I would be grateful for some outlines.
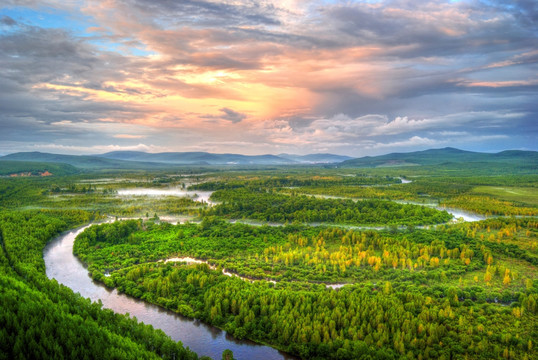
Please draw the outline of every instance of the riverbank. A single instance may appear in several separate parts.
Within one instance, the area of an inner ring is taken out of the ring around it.
[[[268,346],[258,344],[249,340],[237,340],[222,330],[199,321],[184,317],[171,311],[124,294],[119,293],[116,289],[111,290],[91,279],[87,270],[79,259],[73,255],[73,244],[76,236],[90,225],[69,231],[50,241],[44,249],[43,256],[45,261],[47,277],[56,279],[60,283],[68,287],[95,302],[101,301],[104,307],[123,314],[129,314],[135,317],[140,321],[162,330],[174,340],[179,341],[200,355],[205,355],[215,359],[220,359],[222,352],[226,349],[232,350],[237,360],[259,358],[274,360],[290,360],[296,358]]]

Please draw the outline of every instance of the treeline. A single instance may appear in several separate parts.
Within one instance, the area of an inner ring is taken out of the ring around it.
[[[58,176],[74,174],[80,171],[80,170],[73,166],[68,164],[56,163],[48,163],[25,161],[12,161],[0,160],[0,176],[18,175],[22,174],[28,176],[40,176],[44,173],[48,172],[53,175]]]
[[[451,183],[457,183],[472,186],[486,185],[493,186],[497,186],[538,187],[538,174],[520,174],[514,175],[513,173],[501,175],[492,175],[486,173],[482,175],[462,176],[433,176],[426,179],[418,181],[421,182],[426,182],[442,184]]]
[[[410,200],[420,202],[439,202],[442,206],[455,207],[487,215],[517,215],[532,216],[538,214],[537,208],[515,202],[499,200],[491,196],[477,194],[473,193],[475,187],[480,185],[509,186],[523,186],[531,188],[536,187],[537,175],[507,175],[503,176],[486,176],[478,177],[474,176],[462,177],[434,176],[420,177],[414,179],[412,183],[388,185],[383,185],[371,187],[346,186],[341,184],[335,184],[329,187],[309,185],[286,189],[281,191],[291,194],[323,195],[367,199]]]
[[[201,225],[193,224],[176,225],[164,224],[159,226],[134,220],[93,226],[87,229],[77,237],[74,247],[75,254],[89,264],[89,269],[95,279],[103,281],[112,287],[114,276],[104,277],[105,273],[136,264],[161,260],[179,254],[207,260],[212,264],[254,279],[300,280],[313,282],[362,281],[373,279],[385,279],[416,282],[445,280],[475,270],[483,268],[490,253],[487,249],[479,247],[476,241],[460,233],[421,230],[394,233],[368,230],[362,231],[344,230],[337,228],[316,228],[304,226],[262,227],[230,223],[214,218],[205,218]]]
[[[344,244],[362,248],[351,259],[361,258],[361,251],[373,251],[378,254],[386,271],[380,271],[377,280],[344,287],[337,292],[321,285],[300,283],[303,265],[296,259],[287,263],[287,270],[298,278],[273,284],[265,281],[250,282],[222,275],[220,267],[212,271],[206,264],[192,265],[157,262],[130,265],[113,271],[107,279],[109,285],[129,294],[220,327],[239,338],[245,337],[269,344],[309,359],[319,358],[354,359],[369,355],[373,357],[421,359],[432,358],[532,358],[536,355],[532,341],[538,334],[532,324],[538,320],[538,289],[534,284],[517,294],[506,290],[501,293],[491,292],[480,286],[459,287],[452,285],[450,271],[469,266],[473,269],[485,267],[491,253],[477,242],[469,248],[470,239],[465,237],[465,229],[446,229],[439,232],[422,231],[394,234],[394,241],[388,239],[392,234],[371,231],[350,232],[339,229],[314,229],[307,227],[255,227],[238,224],[232,225],[214,220],[207,224],[165,225],[144,230],[142,223],[100,225],[93,233],[100,234],[94,241],[92,235],[78,237],[77,242],[87,242],[85,249],[90,266],[96,254],[114,254],[128,257],[130,253],[137,259],[149,258],[146,252],[160,253],[174,243],[182,256],[192,255],[198,246],[200,253],[217,255],[220,249],[238,263],[252,259],[263,265],[265,250],[256,257],[255,252],[277,246],[285,234],[283,249],[306,249],[313,246],[325,247],[330,255],[321,262],[325,264],[341,260],[334,256]],[[400,263],[393,267],[390,249],[403,258],[409,248],[409,258],[430,256],[449,261],[442,272],[428,260],[423,270],[399,269]],[[446,278],[438,285],[425,286],[428,273],[437,271]],[[257,238],[251,245],[249,240],[242,241],[240,233]],[[489,304],[496,299],[512,304],[508,306]],[[392,276],[404,270],[409,277]],[[114,258],[102,258],[105,267]],[[269,266],[277,265],[271,260]]]
[[[0,309],[0,359],[43,359],[56,358],[91,359],[95,358],[138,359],[197,359],[197,355],[187,350],[160,331],[156,331],[150,326],[146,326],[127,316],[116,314],[110,310],[101,309],[101,304],[93,303],[53,280],[49,280],[45,275],[42,254],[43,248],[49,240],[60,232],[72,227],[92,220],[92,214],[84,211],[5,211],[0,213],[0,301],[2,305]]]
[[[538,208],[534,208],[521,206],[518,206],[512,202],[499,200],[495,199],[490,196],[464,195],[443,202],[442,205],[449,207],[455,207],[474,212],[487,215],[504,215],[509,216],[514,215],[533,216],[538,215]]]
[[[401,183],[401,179],[397,177],[375,175],[359,174],[351,174],[344,176],[336,176],[332,175],[322,176],[309,176],[267,177],[259,179],[244,179],[246,180],[231,179],[219,181],[210,181],[198,184],[191,185],[188,189],[195,190],[213,190],[234,189],[246,187],[253,189],[284,188],[289,187],[296,187],[315,186],[324,188],[338,186],[367,186],[378,185],[397,184]]]
[[[46,178],[45,179],[29,178],[8,178],[0,180],[0,210],[11,209],[30,204],[34,204],[40,201],[42,197],[42,193],[41,184],[49,182],[50,180]]]
[[[355,201],[348,199],[323,199],[301,195],[302,196],[289,196],[269,191],[254,191],[246,189],[237,189],[233,190],[218,190],[213,193],[210,199],[221,203],[202,212],[205,215],[212,215],[223,216],[234,219],[248,218],[262,221],[277,222],[294,222],[309,223],[316,222],[346,224],[370,224],[393,225],[403,224],[410,225],[436,224],[446,222],[453,217],[446,212],[416,205],[400,204],[388,201],[374,200]]]
[[[206,206],[188,197],[174,197],[170,196],[162,198],[152,197],[119,197],[116,193],[117,185],[74,184],[81,179],[77,177],[57,177],[29,178],[7,178],[0,182],[0,210],[15,210],[31,208],[78,210],[118,216],[138,216],[143,217],[146,213],[171,214],[176,214],[196,216],[200,213],[198,208]],[[138,184],[148,185],[141,178]],[[124,182],[124,186],[133,186],[132,183]]]
[[[77,236],[74,246],[74,253],[89,264],[89,269],[93,276],[102,276],[104,272],[140,263],[160,260],[176,254],[182,254],[202,259],[207,259],[224,266],[228,259],[230,264],[235,263],[238,267],[243,263],[239,258],[249,259],[253,258],[267,247],[273,245],[285,245],[290,235],[300,232],[308,236],[313,236],[320,230],[297,225],[284,227],[258,226],[250,226],[243,224],[234,224],[212,217],[205,217],[201,224],[189,223],[175,226],[165,223],[158,225],[140,220],[132,220],[92,226]],[[112,281],[111,277],[103,280]]]
[[[500,217],[478,222],[457,225],[466,230],[468,236],[476,239],[493,251],[502,255],[517,259],[524,260],[533,265],[538,265],[538,219],[528,218],[504,218]]]
[[[481,271],[471,285],[483,285],[500,277],[501,282],[509,269],[510,280],[506,285],[512,283],[514,289],[525,287],[526,276],[522,277],[513,269],[497,264],[497,260],[507,255],[534,264],[536,260],[536,242],[530,242],[530,249],[521,248],[515,244],[485,240],[483,234],[475,233],[483,222],[446,227],[435,230],[410,230],[397,232],[368,230],[358,231],[293,225],[284,227],[256,226],[233,224],[214,218],[205,218],[201,225],[189,224],[179,225],[143,223],[138,221],[121,222],[90,227],[78,237],[75,243],[75,253],[88,264],[94,278],[113,286],[114,270],[145,262],[152,262],[180,255],[207,260],[210,264],[253,279],[298,280],[314,283],[325,282],[354,282],[378,279],[395,281],[408,287],[415,284],[456,283],[464,275]],[[535,223],[530,219],[501,219],[511,227],[516,226],[529,234]],[[486,297],[489,301],[507,297],[498,293],[492,293]],[[499,239],[502,234],[506,234],[510,229],[504,228],[494,239]],[[111,277],[102,276],[108,272],[113,272]],[[125,237],[117,237],[127,229]],[[488,271],[493,277],[487,278]]]

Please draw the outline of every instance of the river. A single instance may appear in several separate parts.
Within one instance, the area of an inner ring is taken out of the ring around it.
[[[189,197],[196,201],[212,205],[216,204],[209,199],[213,191],[195,191],[187,190],[177,187],[172,187],[170,188],[140,188],[118,189],[117,195],[123,197],[142,196],[159,197],[166,196]],[[436,204],[425,204],[413,201],[397,200],[394,202],[405,204],[412,204],[424,206],[433,207],[441,211],[445,210],[454,216],[454,220],[461,218],[467,222],[472,222],[487,219],[483,215],[454,208],[443,208]],[[315,197],[324,198],[349,199],[348,197],[325,195],[314,195]],[[413,181],[400,178],[403,184],[411,183]],[[360,199],[351,199],[357,201]]]
[[[235,358],[239,360],[248,359],[296,359],[296,358],[267,346],[257,344],[251,341],[234,339],[224,331],[195,320],[190,319],[159,307],[107,288],[91,279],[87,270],[78,258],[73,255],[73,245],[75,237],[88,226],[64,233],[50,242],[44,249],[44,258],[47,276],[54,279],[95,302],[101,300],[104,307],[123,314],[128,313],[140,321],[162,330],[174,340],[179,341],[201,356],[205,355],[215,359],[220,359],[223,351],[228,348],[233,351]]]
[[[435,208],[441,211],[445,210],[452,215],[453,215],[455,221],[457,221],[462,218],[464,222],[474,222],[484,220],[488,218],[484,215],[467,211],[461,209],[453,208],[447,208],[439,206]]]
[[[179,197],[188,197],[194,200],[212,205],[215,204],[208,199],[214,191],[197,191],[185,190],[181,188],[177,187],[171,187],[169,188],[137,188],[119,189],[116,194],[121,197],[145,196],[156,197],[172,196]]]
[[[44,258],[47,276],[54,279],[93,301],[101,300],[104,307],[123,314],[128,313],[132,316],[136,316],[138,320],[162,330],[174,340],[179,341],[201,356],[205,355],[215,359],[220,359],[222,352],[226,349],[232,350],[235,358],[239,360],[246,359],[297,359],[292,356],[269,347],[246,340],[238,340],[229,335],[224,331],[195,320],[190,319],[159,307],[107,288],[91,279],[86,269],[80,260],[73,255],[73,245],[75,237],[87,227],[83,227],[65,233],[50,242],[44,249]],[[159,189],[136,188],[118,190],[118,196],[183,196],[193,197],[197,200],[211,204],[209,197],[212,191],[187,191],[177,188]],[[475,214],[466,213],[456,209],[445,209],[456,217],[463,217],[465,221],[476,221],[481,218]],[[346,284],[327,284],[326,286],[337,289]]]

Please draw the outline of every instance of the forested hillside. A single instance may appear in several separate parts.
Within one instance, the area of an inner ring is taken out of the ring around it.
[[[450,167],[439,167],[439,171],[404,169],[349,170],[310,168],[257,169],[234,171],[189,169],[179,175],[174,171],[154,173],[81,173],[64,176],[5,178],[0,185],[0,275],[2,304],[0,342],[2,358],[118,358],[151,358],[194,359],[199,357],[161,332],[74,294],[72,290],[46,277],[42,254],[45,244],[64,230],[106,218],[117,222],[89,226],[75,241],[74,253],[87,264],[90,277],[110,288],[224,330],[237,339],[250,339],[305,359],[347,359],[368,358],[447,359],[536,358],[535,340],[538,336],[538,234],[537,203],[533,196],[536,185],[536,174],[493,175],[468,174],[466,168],[447,176]],[[477,211],[483,220],[471,222],[453,218],[443,207]]]
[[[97,303],[93,303],[53,280],[47,279],[42,254],[43,247],[50,239],[62,231],[93,220],[93,214],[82,211],[1,211],[0,216],[0,301],[2,305],[0,313],[0,359],[39,359],[62,358],[76,359],[89,358],[146,359],[198,359],[197,355],[187,350],[179,343],[173,342],[166,335],[123,315],[119,315],[104,309]]]

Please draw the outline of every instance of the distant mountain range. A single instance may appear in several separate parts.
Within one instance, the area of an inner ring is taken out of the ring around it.
[[[11,161],[28,161],[44,163],[65,163],[85,170],[98,169],[163,169],[173,166],[196,165],[283,165],[339,163],[352,157],[329,154],[292,155],[288,154],[274,155],[261,155],[219,154],[204,152],[176,152],[150,153],[135,151],[115,151],[109,153],[93,155],[66,155],[36,152],[19,152],[0,157],[0,160]]]
[[[73,166],[65,163],[38,162],[32,161],[33,162],[25,161],[7,161],[0,160],[0,176],[39,176],[62,175],[66,175],[78,173],[80,170]]]
[[[232,154],[219,154],[204,152],[179,152],[149,153],[133,151],[117,151],[95,156],[111,159],[135,161],[155,162],[168,164],[193,165],[278,165],[301,164],[306,163],[310,164],[325,163],[337,163],[348,160],[352,157],[329,154],[312,154],[303,156],[286,154],[274,155],[256,155],[252,156],[248,155]]]
[[[352,157],[340,155],[336,155],[327,153],[316,154],[300,155],[287,154],[283,153],[278,155],[278,157],[283,158],[294,161],[294,162],[310,164],[333,163],[339,163],[344,161],[353,159]]]
[[[436,165],[466,163],[494,163],[515,161],[524,163],[528,165],[538,164],[538,152],[534,151],[529,151],[509,150],[496,153],[485,153],[466,151],[448,147],[440,149],[434,149],[405,153],[394,153],[372,157],[368,156],[344,161],[338,165],[344,167],[367,167],[365,168],[380,167],[417,166]]]
[[[528,151],[509,150],[496,153],[483,153],[466,151],[453,148],[445,148],[405,153],[393,153],[385,155],[371,157],[353,158],[346,156],[327,154],[291,155],[293,154],[263,155],[219,154],[204,152],[180,152],[150,153],[134,151],[118,151],[95,155],[65,155],[35,152],[25,152],[15,153],[0,157],[1,164],[8,164],[7,161],[30,162],[39,162],[42,169],[42,163],[55,163],[68,164],[83,170],[112,169],[142,169],[146,170],[161,169],[190,165],[220,166],[233,165],[296,165],[307,164],[328,164],[329,166],[366,168],[381,167],[444,165],[459,166],[464,163],[467,167],[472,163],[514,163],[521,164],[529,168],[538,168],[538,152]]]
[[[101,169],[151,169],[164,168],[163,164],[128,161],[109,159],[97,156],[75,155],[68,155],[34,152],[20,152],[7,155],[0,158],[0,160],[33,162],[48,163],[60,163],[72,165],[80,169],[90,170]]]

